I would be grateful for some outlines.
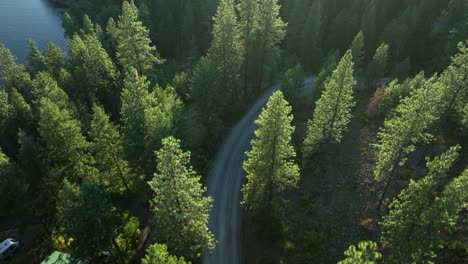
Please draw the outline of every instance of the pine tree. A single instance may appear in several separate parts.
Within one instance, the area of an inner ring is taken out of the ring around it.
[[[64,234],[66,238],[73,238],[71,245],[74,256],[81,257],[99,256],[101,252],[110,248],[114,229],[115,221],[112,209],[112,204],[110,199],[102,189],[96,183],[88,181],[84,181],[80,187],[65,180],[63,184],[63,189],[59,192],[59,196],[57,206],[57,218],[60,231]]]
[[[167,244],[170,251],[193,260],[200,257],[202,254],[209,253],[214,249],[216,243],[212,233],[208,229],[208,223],[209,213],[212,206],[212,198],[203,196],[203,193],[207,190],[200,184],[200,178],[190,165],[190,152],[183,152],[180,147],[180,141],[172,137],[169,137],[162,140],[162,148],[156,152],[157,160],[157,170],[152,181],[148,182],[155,195],[151,200],[151,205],[154,216],[156,227],[158,229],[157,240]]]
[[[352,88],[355,83],[353,75],[353,64],[351,52],[349,49],[339,63],[337,67],[334,71],[331,77],[325,85],[325,89],[317,103],[312,119],[308,121],[307,132],[304,142],[304,156],[307,157],[314,153],[319,147],[320,143],[325,142],[330,142],[339,143],[343,137],[343,133],[347,130],[347,126],[351,118],[351,108],[355,105],[352,94]]]
[[[441,82],[445,88],[443,91],[443,101],[445,104],[445,109],[446,113],[450,113],[453,111],[460,116],[464,115],[463,114],[464,107],[468,102],[468,89],[465,88],[468,87],[468,42],[464,43],[459,43],[458,48],[460,52],[452,57],[452,63],[444,71],[441,77]]]
[[[96,179],[97,172],[95,168],[91,167],[92,159],[86,152],[88,144],[85,138],[81,133],[81,126],[79,121],[72,118],[70,114],[66,109],[62,109],[48,98],[41,98],[39,105],[39,126],[38,131],[45,146],[45,156],[47,160],[48,168],[48,174],[43,183],[43,194],[49,203],[53,204],[58,191],[62,184],[62,180],[65,178],[75,182],[85,179]]]
[[[308,12],[306,18],[307,16],[302,34],[301,44],[301,57],[304,65],[306,69],[314,70],[318,67],[320,62],[322,59],[321,41],[320,40],[323,24],[323,19],[322,0],[315,0],[312,4]]]
[[[64,53],[59,46],[51,42],[50,41],[47,48],[44,52],[44,56],[46,64],[47,71],[61,86],[65,85],[68,77],[68,73],[66,70],[66,57]]]
[[[376,50],[371,62],[369,64],[367,70],[367,75],[368,81],[373,87],[376,83],[376,80],[381,77],[384,77],[387,71],[389,48],[388,44],[384,43],[382,43]]]
[[[142,264],[186,264],[186,263],[183,257],[178,258],[177,256],[170,255],[168,251],[167,250],[167,246],[163,244],[158,244],[156,243],[152,245],[147,249],[144,259],[142,259]]]
[[[69,114],[75,118],[79,117],[78,116],[78,112],[76,107],[74,103],[70,99],[66,93],[60,88],[55,80],[46,72],[39,72],[36,76],[33,82],[34,89],[32,91],[33,103],[37,108],[41,99],[46,98],[55,104],[61,109],[67,110]]]
[[[99,180],[101,185],[108,187],[113,191],[119,191],[119,187],[125,187],[126,191],[130,193],[130,188],[129,183],[131,175],[128,163],[124,160],[123,155],[122,138],[119,133],[118,128],[110,122],[109,117],[100,106],[94,104],[93,109],[94,114],[91,122],[89,134],[91,139],[90,148],[90,152],[93,156],[95,160],[95,166],[100,172],[100,176]]]
[[[415,150],[415,144],[425,142],[432,138],[429,129],[434,122],[439,118],[441,109],[440,104],[441,92],[440,85],[434,82],[434,78],[431,79],[423,82],[420,87],[411,92],[410,96],[401,100],[401,102],[395,110],[394,113],[386,118],[383,128],[379,131],[378,136],[379,142],[376,146],[378,150],[378,157],[374,173],[377,180],[386,180],[386,185],[379,202],[377,209],[379,209],[384,199],[390,183],[394,176],[398,166],[403,166],[408,155]]]
[[[399,103],[402,99],[410,95],[411,91],[420,88],[424,84],[425,80],[424,72],[420,72],[412,79],[407,79],[402,83],[398,83],[398,79],[391,81],[385,89],[384,94],[381,101],[379,105],[380,110],[382,113],[386,113],[395,108]]]
[[[126,160],[128,160],[134,169],[141,168],[145,151],[145,111],[148,105],[149,87],[149,83],[144,76],[138,76],[136,69],[131,69],[127,74],[125,78],[121,98],[122,103],[121,114],[123,143]]]
[[[383,218],[382,245],[388,249],[388,263],[426,263],[434,257],[434,251],[442,245],[441,233],[455,225],[461,211],[468,196],[465,190],[468,186],[468,170],[446,186],[442,188],[447,179],[447,174],[453,164],[458,157],[459,146],[456,146],[432,160],[427,159],[428,174],[423,178],[417,181],[411,181],[408,187],[401,192],[397,199],[392,202],[389,214]]]
[[[41,51],[38,47],[36,42],[33,40],[29,40],[29,44],[30,48],[28,57],[27,68],[29,73],[33,76],[35,76],[38,72],[47,70],[46,69],[46,64],[45,59]]]
[[[31,78],[24,65],[16,64],[16,59],[14,55],[2,44],[0,44],[0,79],[2,82],[2,87],[9,93],[13,87],[19,92],[29,101],[31,98]]]
[[[154,151],[158,150],[161,146],[161,140],[169,136],[176,134],[177,130],[176,126],[181,114],[182,108],[182,103],[172,87],[168,87],[163,89],[157,85],[147,99],[147,106],[144,113],[145,115],[145,124],[144,122],[145,130],[145,160],[147,161],[146,170],[152,172],[155,166]]]
[[[254,54],[256,55],[254,61],[256,62],[254,67],[255,73],[255,87],[258,93],[262,87],[265,76],[265,68],[274,64],[275,60],[279,55],[279,50],[278,46],[284,38],[286,34],[287,23],[284,22],[279,15],[280,5],[278,4],[278,0],[264,0],[259,6],[258,14],[259,26],[260,24],[259,30],[255,32],[255,37],[256,41]]]
[[[243,167],[247,175],[247,183],[242,187],[243,198],[241,205],[253,213],[259,213],[259,211],[270,208],[273,199],[275,194],[290,190],[296,187],[300,177],[299,168],[294,161],[296,154],[291,142],[291,137],[295,128],[291,124],[293,117],[291,111],[291,107],[284,99],[282,94],[279,90],[271,96],[266,107],[255,122],[260,127],[255,131],[256,139],[251,140],[252,150],[246,153],[248,158],[244,163]]]
[[[217,93],[223,94],[223,97],[227,97],[226,104],[230,105],[238,100],[240,96],[239,85],[239,72],[243,57],[243,53],[241,44],[239,28],[237,24],[237,19],[232,0],[221,0],[214,18],[213,33],[213,38],[210,49],[209,48],[207,58],[213,62],[216,66],[217,73],[216,74],[218,77],[215,84]]]
[[[349,48],[351,50],[354,63],[356,69],[360,69],[362,66],[364,61],[365,55],[365,46],[364,48],[365,43],[363,31],[362,30],[358,32],[358,33],[354,38]]]
[[[149,30],[143,26],[141,21],[138,20],[138,10],[133,1],[133,0],[129,1],[124,1],[122,5],[122,13],[119,17],[115,31],[110,32],[116,41],[117,58],[120,64],[124,69],[128,70],[132,67],[136,69],[140,75],[146,73],[156,64],[159,64],[163,62],[159,57],[155,46],[151,45],[151,41],[149,37]]]
[[[112,61],[95,34],[87,34],[80,37],[76,33],[70,41],[69,46],[71,73],[73,77],[73,97],[90,107],[95,102],[99,99],[101,103],[109,103],[115,93],[115,85],[116,71]]]
[[[253,54],[255,32],[259,29],[258,13],[259,7],[259,2],[256,0],[241,0],[237,5],[237,10],[239,14],[239,26],[240,38],[242,42],[242,47],[244,50],[244,57],[242,77],[243,81],[243,92],[244,98],[248,98],[248,94],[250,89],[251,81],[251,70],[253,62],[252,63]]]
[[[378,263],[379,259],[383,256],[378,252],[377,243],[370,241],[362,241],[358,243],[357,249],[354,245],[350,245],[348,249],[345,252],[346,259],[338,262],[338,264],[374,264]]]

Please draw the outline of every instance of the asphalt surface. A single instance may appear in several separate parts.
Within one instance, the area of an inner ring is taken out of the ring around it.
[[[278,85],[271,88],[260,98],[255,102],[244,117],[231,131],[218,153],[214,164],[207,180],[208,195],[212,197],[214,201],[210,217],[209,226],[218,242],[213,254],[203,258],[203,264],[238,264],[243,263],[241,241],[241,227],[240,212],[241,188],[245,178],[245,174],[243,170],[242,165],[246,157],[245,152],[251,149],[250,141],[253,139],[256,126],[254,123],[265,106],[269,98],[280,86]],[[306,79],[303,86],[298,96],[303,96],[310,92],[315,79],[312,77]]]

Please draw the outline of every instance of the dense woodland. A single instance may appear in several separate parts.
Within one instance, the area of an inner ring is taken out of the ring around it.
[[[75,0],[66,5],[63,22],[69,42],[67,53],[52,43],[43,51],[31,39],[28,61],[21,66],[6,47],[0,44],[0,219],[13,219],[25,227],[31,219],[39,219],[47,232],[36,242],[36,248],[16,260],[21,264],[33,259],[38,248],[56,249],[96,263],[198,263],[217,246],[216,238],[207,227],[213,199],[205,195],[204,183],[218,148],[233,125],[241,118],[252,102],[273,84],[282,83],[281,90],[273,94],[257,120],[256,136],[243,167],[247,179],[242,189],[244,256],[247,263],[422,263],[463,263],[468,261],[468,40],[468,2],[464,0],[234,0],[128,0]],[[150,247],[142,248],[140,238],[146,216],[132,214],[134,205],[151,215]],[[306,76],[315,76],[311,95],[300,97],[299,91]]]

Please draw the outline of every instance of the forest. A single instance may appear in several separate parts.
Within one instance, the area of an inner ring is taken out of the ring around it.
[[[159,0],[61,0],[62,22],[69,42],[67,52],[51,42],[43,51],[31,38],[27,62],[21,65],[7,47],[0,43],[0,227],[13,221],[23,237],[29,237],[28,226],[39,223],[41,231],[33,236],[33,243],[10,259],[10,263],[39,263],[54,250],[69,254],[88,263],[141,263],[146,264],[221,263],[338,263],[342,264],[401,263],[468,263],[468,1],[464,0]],[[226,246],[219,230],[213,230],[213,212],[219,210],[216,196],[208,195],[213,166],[221,161],[219,149],[226,148],[225,140],[261,98],[266,95],[268,99],[255,116],[256,121],[243,131],[246,137],[253,133],[241,165],[236,168],[241,186],[227,186],[231,192],[240,194],[240,203],[225,206],[239,208],[239,244],[236,253],[237,262],[222,253]],[[9,237],[0,229],[0,239]]]

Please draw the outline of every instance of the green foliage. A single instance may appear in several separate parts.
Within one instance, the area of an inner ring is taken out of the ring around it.
[[[364,36],[362,30],[358,32],[358,33],[354,38],[349,48],[351,50],[352,56],[354,63],[356,69],[360,69],[363,65],[365,55],[365,51],[364,46],[365,45]]]
[[[191,98],[192,80],[189,75],[184,72],[180,73],[177,73],[174,77],[172,81],[172,84],[174,88],[178,95],[184,102],[190,100]]]
[[[118,226],[114,232],[115,240],[119,248],[122,252],[124,256],[125,262],[130,262],[135,255],[135,250],[139,244],[140,240],[141,231],[140,230],[140,225],[138,219],[134,216],[133,216],[128,212],[124,212],[119,214]]]
[[[69,76],[68,72],[66,72],[66,58],[64,52],[54,43],[50,42],[47,48],[44,52],[44,57],[46,65],[47,71],[61,86],[65,85],[68,80]]]
[[[91,140],[90,145],[90,152],[93,156],[95,161],[95,166],[99,171],[99,183],[107,188],[109,191],[118,193],[123,191],[123,187],[130,193],[130,185],[133,179],[128,163],[124,158],[122,137],[120,135],[117,127],[111,123],[108,116],[105,112],[102,107],[94,104],[93,109],[94,114],[90,125],[89,136]]]
[[[61,89],[51,75],[46,72],[41,72],[37,74],[33,82],[33,92],[32,90],[33,103],[37,109],[41,99],[46,98],[55,104],[62,110],[66,110],[70,115],[74,117],[78,117],[78,112],[76,107],[74,103],[70,99],[68,95]]]
[[[238,91],[239,83],[239,72],[243,57],[243,53],[240,38],[240,33],[232,0],[221,0],[214,18],[213,19],[213,38],[210,49],[208,50],[207,59],[211,61],[216,67],[216,81],[213,85],[216,87],[214,92],[218,93],[224,97],[227,105],[236,102],[240,96],[240,91]]]
[[[279,15],[280,7],[277,0],[265,0],[259,5],[258,14],[258,22],[260,26],[257,31],[254,31],[254,37],[255,41],[254,50],[252,54],[253,58],[255,77],[254,82],[254,86],[259,92],[263,87],[263,82],[268,73],[272,70],[272,66],[275,64],[275,60],[279,57],[279,48],[278,46],[284,38],[286,34],[287,23],[284,22]]]
[[[99,256],[101,251],[110,249],[115,222],[115,218],[112,211],[112,203],[103,190],[96,184],[89,181],[85,181],[79,186],[71,183],[65,180],[63,183],[63,189],[59,192],[59,196],[57,206],[57,217],[58,223],[61,229],[66,238],[73,238],[71,245],[74,255],[81,257]]]
[[[404,98],[410,95],[411,91],[418,89],[424,84],[425,80],[424,72],[421,72],[412,79],[406,79],[402,84],[398,83],[398,79],[395,79],[389,83],[387,87],[385,87],[384,94],[380,103],[379,108],[380,112],[385,114],[396,107],[400,102]]]
[[[322,36],[324,17],[322,0],[315,0],[310,7],[306,16],[305,24],[303,30],[302,35],[302,39],[298,42],[303,45],[300,46],[300,53],[304,67],[311,70],[316,70],[322,58],[321,37]],[[288,31],[290,30],[288,27]]]
[[[293,67],[287,70],[284,75],[282,84],[281,89],[283,93],[286,100],[292,104],[294,103],[298,95],[298,93],[303,85],[305,74],[300,65],[298,64]]]
[[[76,182],[85,179],[94,179],[97,175],[96,169],[90,166],[92,163],[92,158],[87,154],[86,150],[89,144],[81,133],[80,122],[72,118],[70,114],[66,109],[62,109],[48,98],[41,98],[39,105],[39,126],[38,131],[45,146],[45,155],[48,165],[48,174],[43,183],[43,194],[48,206],[52,207],[58,191],[62,185],[63,178]]]
[[[2,85],[8,93],[12,88],[16,88],[20,93],[28,99],[30,99],[31,84],[31,80],[30,76],[26,70],[26,66],[16,64],[15,60],[16,60],[12,53],[2,44],[0,44],[0,79],[3,83]]]
[[[389,172],[394,171],[396,167],[404,165],[407,155],[415,150],[415,144],[426,142],[430,140],[432,136],[429,129],[439,117],[441,109],[440,104],[440,98],[441,94],[440,87],[433,79],[427,80],[423,80],[422,83],[410,92],[410,96],[402,99],[392,115],[388,116],[385,120],[384,125],[378,133],[379,142],[376,146],[378,150],[378,160],[374,171],[376,179],[381,179],[392,176]]]
[[[338,64],[339,53],[336,49],[327,55],[322,64],[319,72],[314,82],[314,85],[312,93],[312,101],[315,102],[319,99],[324,89],[325,89],[324,84],[328,82],[333,72],[336,68]]]
[[[386,76],[387,70],[389,51],[389,45],[383,42],[377,49],[371,61],[368,66],[367,70],[367,74],[368,82],[373,86],[378,78]]]
[[[287,191],[296,188],[300,177],[299,168],[294,160],[296,154],[294,148],[291,143],[291,137],[295,128],[291,124],[293,117],[291,111],[291,107],[283,97],[282,93],[278,91],[271,96],[266,107],[255,122],[260,127],[255,131],[256,139],[251,140],[252,150],[246,153],[248,158],[244,163],[243,167],[247,175],[247,183],[242,187],[243,198],[241,205],[252,213],[258,213],[263,209],[267,209],[271,207],[271,203],[275,194]]]
[[[126,70],[133,68],[137,69],[138,73],[141,74],[147,73],[155,64],[159,64],[163,62],[159,57],[155,46],[151,45],[151,41],[149,37],[149,31],[138,18],[138,10],[133,1],[131,0],[122,2],[122,13],[119,17],[115,30],[111,31],[110,33],[116,42],[116,56],[121,66]]]
[[[258,18],[259,6],[259,2],[255,0],[242,0],[237,4],[236,9],[239,15],[239,36],[244,53],[244,59],[242,72],[243,86],[243,94],[246,99],[249,93],[252,88],[252,82],[254,77],[252,73],[253,71],[253,63],[252,61],[255,50],[255,34],[259,29],[259,22]]]
[[[407,189],[403,190],[397,199],[392,202],[389,214],[384,217],[383,225],[384,229],[382,236],[382,245],[388,249],[389,253],[387,257],[390,263],[429,263],[435,256],[435,252],[442,244],[442,233],[454,227],[461,211],[468,196],[465,191],[468,186],[468,170],[443,188],[443,184],[447,181],[447,174],[454,162],[458,157],[459,146],[451,148],[446,152],[432,160],[427,159],[428,175],[418,181],[411,181]]]
[[[203,193],[207,190],[200,184],[200,178],[190,165],[190,152],[183,152],[180,148],[180,141],[172,137],[169,137],[162,140],[162,148],[156,152],[157,160],[157,170],[152,181],[148,182],[155,195],[151,200],[151,205],[157,230],[157,240],[166,243],[170,250],[178,255],[184,256],[194,260],[200,257],[205,253],[209,253],[214,249],[216,242],[207,225],[208,223],[209,213],[212,206],[212,198],[203,196]]]
[[[24,180],[24,177],[18,167],[10,161],[8,157],[0,150],[0,192],[3,197],[0,201],[0,205],[1,211],[0,215],[3,216],[7,215],[23,207],[20,202],[22,197],[28,188],[28,186]]]
[[[322,142],[330,142],[339,143],[343,137],[343,133],[347,131],[347,126],[352,116],[351,109],[355,104],[352,94],[352,89],[355,83],[353,75],[353,64],[351,51],[349,50],[343,57],[334,71],[331,77],[325,85],[325,89],[317,103],[312,119],[309,120],[307,126],[307,133],[304,140],[304,148],[303,152],[306,159],[317,150]]]
[[[33,40],[29,40],[30,51],[29,52],[27,67],[29,73],[33,76],[35,76],[38,72],[47,70],[45,58],[40,50],[37,46],[37,43]]]
[[[468,42],[464,43],[459,43],[458,47],[460,52],[452,57],[452,62],[443,73],[441,77],[441,82],[444,87],[442,101],[445,105],[444,106],[446,112],[449,113],[454,112],[461,120],[466,113],[466,106],[468,103],[468,86]]]
[[[184,264],[189,263],[191,262],[186,262],[183,257],[178,258],[177,256],[170,255],[168,251],[167,250],[167,246],[163,244],[159,244],[155,243],[148,248],[145,256],[142,260],[142,264]]]
[[[382,255],[378,252],[377,243],[370,241],[362,241],[358,243],[357,249],[354,245],[350,245],[348,249],[345,251],[346,259],[338,262],[338,264],[374,264],[378,262]]]
[[[124,82],[121,97],[122,104],[121,113],[123,144],[125,156],[132,166],[134,168],[139,168],[141,165],[142,159],[145,152],[145,111],[147,106],[147,102],[149,94],[149,82],[147,81],[145,76],[138,76],[137,70],[133,69],[127,73]]]
[[[70,41],[69,45],[70,63],[71,73],[73,77],[73,88],[72,93],[74,98],[90,106],[99,99],[101,103],[111,104],[111,99],[115,99],[115,86],[116,70],[109,56],[103,47],[95,34],[90,33],[81,37],[75,34]]]

